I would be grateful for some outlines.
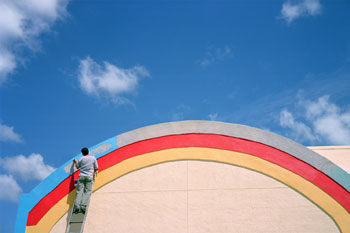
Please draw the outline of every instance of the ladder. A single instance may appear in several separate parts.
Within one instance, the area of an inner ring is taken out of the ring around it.
[[[80,213],[76,214],[73,213],[71,209],[70,214],[70,215],[66,230],[66,233],[82,233],[83,231],[86,215],[86,211],[85,214]]]
[[[89,193],[89,197],[85,213],[73,213],[74,205],[68,213],[68,221],[66,229],[66,233],[83,233],[84,226],[86,218],[88,211],[93,188],[95,180],[95,177],[93,177],[92,184],[91,193]],[[72,164],[71,171],[72,174],[76,169],[74,165],[75,164]]]
[[[84,226],[85,222],[89,207],[92,192],[93,191],[91,191],[88,202],[87,204],[85,213],[73,213],[74,205],[71,209],[68,214],[68,221],[66,229],[66,233],[83,233]],[[94,181],[92,181],[92,190],[93,190]]]

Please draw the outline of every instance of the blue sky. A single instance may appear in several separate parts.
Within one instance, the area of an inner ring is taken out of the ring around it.
[[[292,139],[304,145],[350,145],[350,13],[350,3],[344,0],[330,1],[315,0],[247,1],[157,1],[38,0],[12,1],[0,0],[0,80],[0,187],[0,233],[13,232],[19,195],[28,192],[51,172],[78,153],[83,146],[91,146],[118,134],[144,126],[163,122],[183,120],[214,120],[248,125],[271,131]]]

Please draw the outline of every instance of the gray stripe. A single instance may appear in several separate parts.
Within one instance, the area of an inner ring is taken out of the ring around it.
[[[350,175],[345,171],[327,159],[302,145],[295,142],[287,138],[281,136],[274,133],[243,125],[211,121],[181,121],[179,122],[172,122],[153,125],[141,128],[121,134],[117,136],[117,145],[120,147],[139,141],[168,135],[174,135],[192,133],[208,133],[231,136],[245,139],[262,143],[278,149],[292,155],[297,158],[315,167],[329,176],[348,190],[350,190]]]

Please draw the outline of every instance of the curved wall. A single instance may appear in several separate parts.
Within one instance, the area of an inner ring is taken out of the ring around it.
[[[254,170],[272,177],[296,190],[309,199],[331,217],[342,232],[350,232],[349,217],[350,204],[349,191],[349,174],[331,162],[308,149],[290,140],[269,132],[245,126],[217,122],[197,121],[187,121],[162,124],[143,128],[120,135],[96,146],[92,150],[96,153],[101,170],[95,184],[95,190],[123,175],[142,168],[164,162],[183,160],[199,160],[220,162],[239,166]],[[67,163],[29,194],[21,199],[16,228],[16,232],[23,232],[23,219],[27,223],[26,232],[49,232],[54,225],[71,207],[74,197],[74,187],[71,182],[79,175],[75,172],[73,176],[69,175],[69,163]],[[61,170],[65,170],[66,174]]]
[[[236,232],[273,233],[288,232],[311,233],[333,233],[340,232],[330,217],[307,199],[289,187],[263,174],[239,167],[221,163],[189,160],[164,163],[135,171],[117,179],[97,190],[92,197],[88,215],[84,230],[85,233],[104,232],[127,233],[154,232],[180,233],[209,232]],[[60,233],[65,231],[67,214],[52,228],[51,233]]]

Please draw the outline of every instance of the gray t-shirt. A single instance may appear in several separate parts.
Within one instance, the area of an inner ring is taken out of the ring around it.
[[[94,169],[98,169],[98,166],[97,161],[95,157],[91,155],[86,155],[82,157],[81,157],[78,162],[78,168],[80,169],[80,173],[79,177],[83,176],[87,176],[92,178],[94,170]]]

